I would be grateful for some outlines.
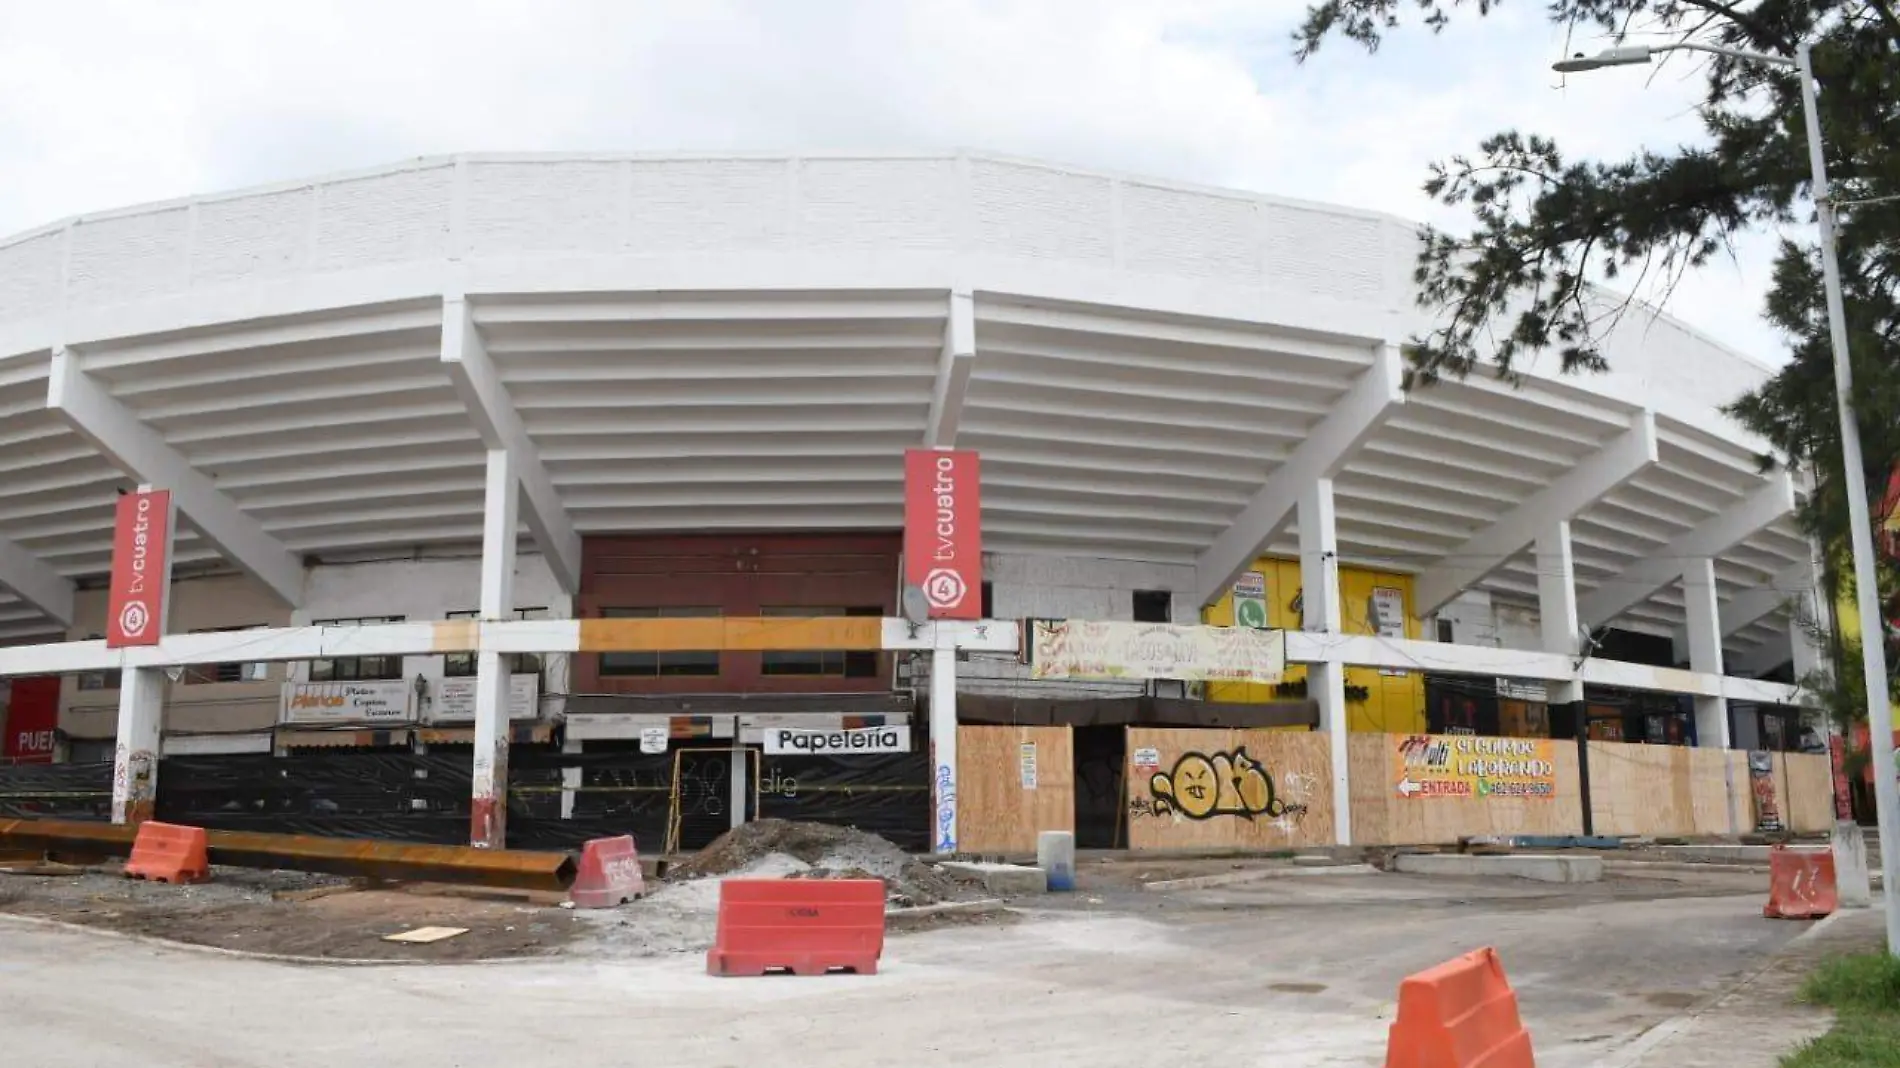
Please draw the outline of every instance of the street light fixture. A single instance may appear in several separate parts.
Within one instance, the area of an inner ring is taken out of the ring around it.
[[[1890,954],[1900,955],[1900,785],[1896,783],[1892,720],[1884,646],[1885,629],[1880,610],[1876,566],[1860,437],[1852,406],[1852,375],[1837,244],[1837,218],[1829,192],[1812,65],[1812,43],[1800,43],[1793,58],[1688,42],[1646,46],[1619,46],[1590,57],[1579,55],[1552,65],[1560,73],[1585,72],[1608,67],[1649,64],[1655,55],[1673,51],[1696,51],[1756,64],[1796,68],[1799,77],[1811,171],[1811,189],[1816,208],[1840,427],[1863,660],[1885,904],[1887,941]]]

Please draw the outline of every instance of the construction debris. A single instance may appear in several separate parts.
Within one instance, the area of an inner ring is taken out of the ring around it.
[[[800,862],[797,866],[777,865],[776,875],[805,878],[880,878],[885,882],[889,903],[901,908],[973,897],[976,887],[908,854],[880,836],[852,828],[804,822],[770,819],[751,822],[722,835],[695,856],[671,868],[667,882],[733,874],[756,868],[760,861],[774,854]]]

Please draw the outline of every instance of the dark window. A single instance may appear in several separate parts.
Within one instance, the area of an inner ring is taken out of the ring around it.
[[[478,654],[472,651],[445,654],[444,677],[474,677],[477,673]],[[542,670],[542,656],[535,653],[517,653],[504,655],[510,674],[540,674]],[[514,616],[519,620],[547,618],[547,609],[542,607],[516,609]],[[445,618],[449,620],[467,620],[480,618],[479,611],[446,612]]]
[[[1453,621],[1448,619],[1438,619],[1436,625],[1437,641],[1441,643],[1455,643]]]
[[[717,677],[720,672],[720,654],[715,651],[659,651],[655,652],[606,652],[599,655],[599,671],[602,676],[637,677]],[[722,616],[721,608],[712,606],[674,607],[676,606],[602,608],[601,618],[614,619],[701,618]]]
[[[981,602],[980,612],[984,619],[994,618],[994,584],[989,581],[983,581],[980,586]]]
[[[807,651],[773,650],[762,653],[761,673],[765,675],[822,677],[875,678],[879,673],[879,653],[873,650],[857,651]],[[817,606],[779,606],[761,608],[762,617],[809,618],[848,616],[883,616],[883,610],[875,605],[849,608]]]
[[[181,682],[190,684],[232,683],[250,681],[266,681],[268,677],[268,664],[264,662],[251,662],[236,661],[211,664],[196,664],[185,667]],[[234,633],[249,630],[264,629],[261,624],[246,626],[210,628],[192,631],[191,633]],[[231,644],[234,652],[242,652],[244,638],[234,637]]]
[[[120,669],[105,670],[80,673],[77,677],[77,690],[84,691],[118,690],[122,683]],[[103,640],[103,635],[95,633],[88,636],[88,640]]]
[[[1133,620],[1137,622],[1154,623],[1171,623],[1171,592],[1163,590],[1136,590],[1133,595]]]
[[[309,661],[309,682],[397,680],[403,678],[403,657],[396,655],[378,655]],[[380,625],[404,622],[402,616],[317,620],[312,622],[319,626]]]

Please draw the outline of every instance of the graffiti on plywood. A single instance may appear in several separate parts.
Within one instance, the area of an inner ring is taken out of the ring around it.
[[[1131,804],[1131,813],[1147,816],[1172,815],[1192,820],[1206,820],[1226,815],[1251,821],[1259,817],[1297,822],[1307,811],[1307,804],[1284,799],[1268,769],[1242,746],[1209,754],[1193,751],[1183,753],[1167,771],[1156,771],[1148,781],[1148,799],[1136,798]]]

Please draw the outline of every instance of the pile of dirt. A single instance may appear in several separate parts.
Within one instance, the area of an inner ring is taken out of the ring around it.
[[[724,875],[748,870],[775,853],[808,864],[810,869],[787,874],[801,878],[879,878],[885,882],[889,903],[901,907],[935,904],[973,896],[974,886],[910,856],[885,838],[852,828],[805,822],[768,819],[751,822],[724,834],[692,858],[673,867],[668,880]]]

